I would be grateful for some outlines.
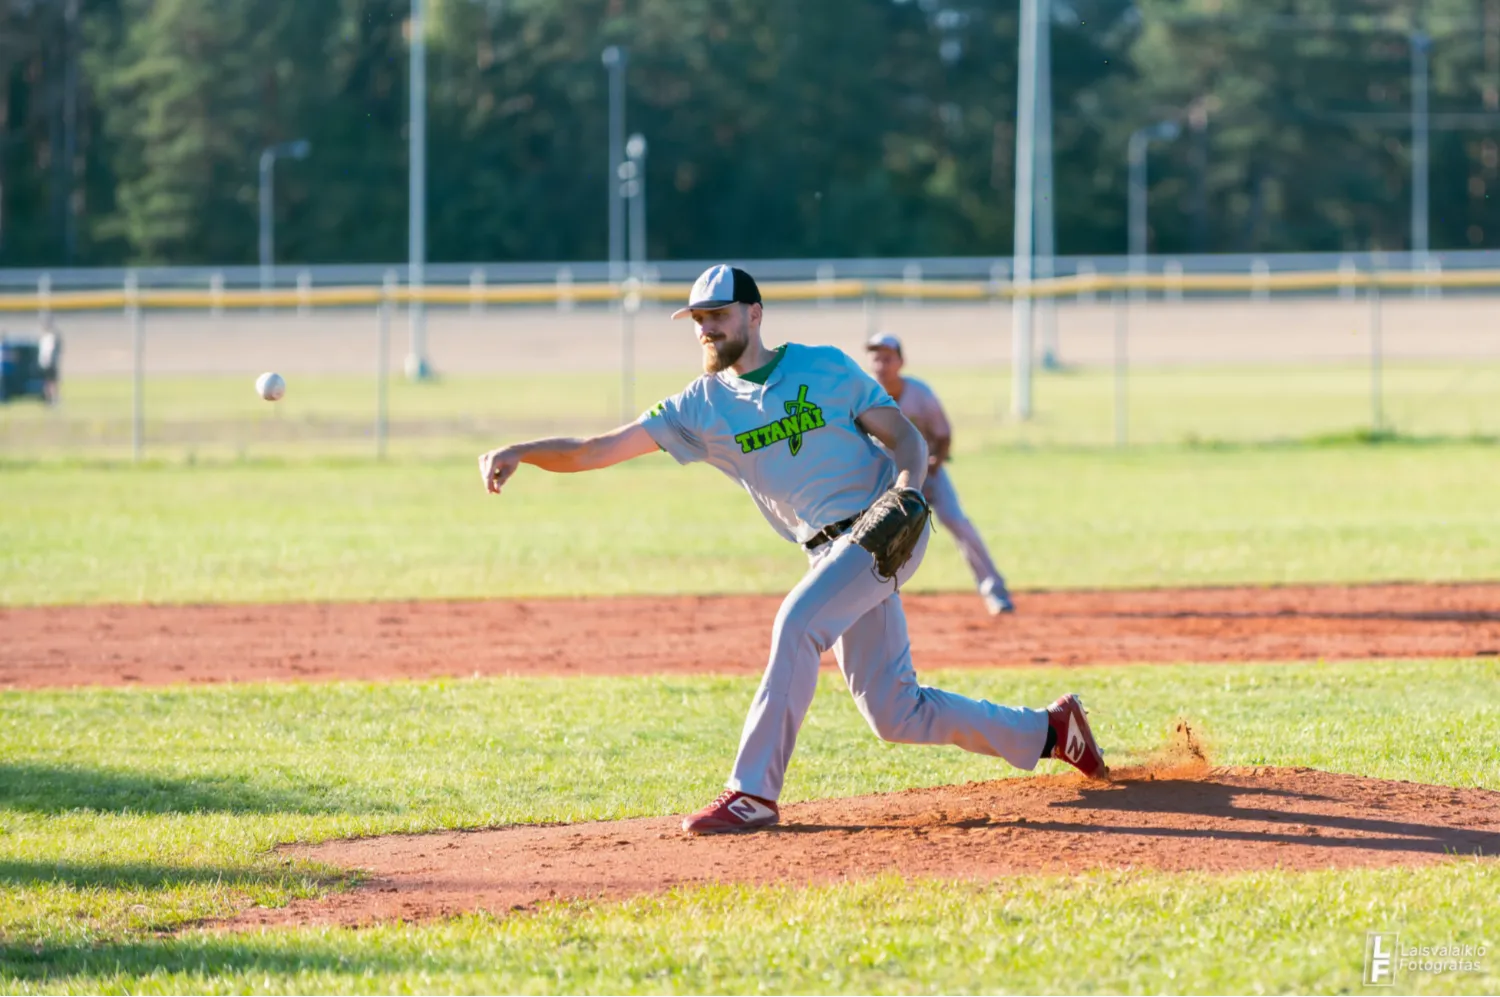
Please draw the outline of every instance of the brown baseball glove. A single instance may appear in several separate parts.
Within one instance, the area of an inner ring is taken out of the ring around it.
[[[850,529],[851,539],[873,555],[879,576],[893,578],[912,556],[931,515],[930,505],[920,491],[914,488],[897,486],[892,488],[879,497],[861,516]]]

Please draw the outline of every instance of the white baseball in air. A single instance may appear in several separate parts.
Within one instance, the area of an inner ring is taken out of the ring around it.
[[[261,398],[268,401],[276,401],[283,397],[286,386],[283,377],[277,373],[267,372],[260,375],[256,381],[256,391]]]

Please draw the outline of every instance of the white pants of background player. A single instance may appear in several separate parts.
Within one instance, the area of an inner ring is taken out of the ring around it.
[[[923,488],[923,493],[940,525],[952,535],[982,594],[986,594],[996,587],[1004,585],[1003,578],[991,558],[977,530],[962,510],[956,491],[944,467],[939,466],[937,470],[928,476]]]
[[[844,536],[812,553],[808,573],[785,599],[775,620],[769,663],[747,717],[728,788],[771,800],[778,800],[799,729],[816,690],[820,655],[831,646],[857,707],[878,736],[889,741],[922,744],[953,744],[972,752],[1001,757],[1020,769],[1033,770],[1044,747],[1048,725],[1046,710],[1006,707],[918,684],[898,585],[906,583],[919,567],[932,533],[929,527],[910,561],[898,573],[897,582],[877,577],[872,555]]]

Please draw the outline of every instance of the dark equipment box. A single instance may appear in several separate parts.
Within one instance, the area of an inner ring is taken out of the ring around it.
[[[61,342],[56,333],[48,332],[35,339],[26,339],[7,334],[0,334],[0,404],[23,398],[37,398],[48,404],[56,403],[61,349]]]

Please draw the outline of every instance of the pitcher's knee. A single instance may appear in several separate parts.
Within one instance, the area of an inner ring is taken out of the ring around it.
[[[792,605],[788,606],[784,604],[778,613],[773,626],[772,641],[773,655],[785,651],[794,651],[801,648],[810,648],[819,656],[831,646],[831,641],[825,641],[819,633],[816,624],[817,607]]]
[[[925,700],[920,691],[913,695],[894,697],[879,703],[871,703],[866,700],[860,701],[859,708],[874,734],[884,741],[895,743],[925,743],[923,733],[927,727],[924,716],[926,705]]]
[[[790,627],[778,627],[773,634],[771,649],[771,661],[785,661],[802,660],[809,657],[815,661],[826,649],[812,633]]]

